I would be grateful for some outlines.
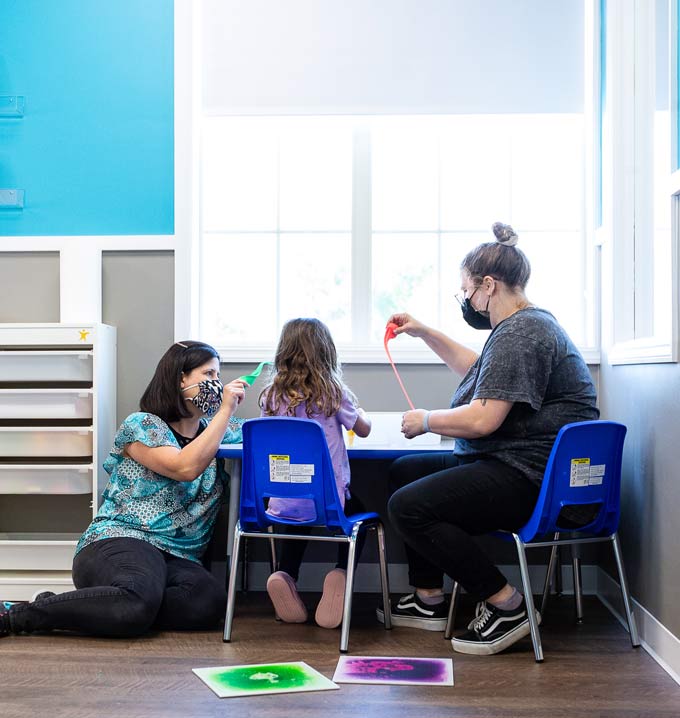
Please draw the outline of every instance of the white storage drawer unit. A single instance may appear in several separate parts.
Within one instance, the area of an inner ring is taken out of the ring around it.
[[[79,325],[62,323],[37,324],[0,324],[0,599],[27,600],[38,590],[69,590],[72,586],[70,571],[75,548],[82,531],[97,512],[108,475],[102,468],[116,430],[116,329],[102,324]]]
[[[0,380],[4,382],[42,382],[61,383],[65,382],[92,383],[93,379],[93,352],[86,350],[74,350],[49,351],[41,350],[16,350],[0,351]]]
[[[10,427],[0,426],[0,458],[23,457],[91,457],[93,453],[92,428],[84,427]]]
[[[0,464],[0,494],[90,494],[93,489],[93,470],[91,465],[38,465]]]
[[[0,388],[0,418],[14,420],[55,420],[74,419],[92,420],[92,404],[93,394],[91,389],[66,389],[62,388],[34,389]]]

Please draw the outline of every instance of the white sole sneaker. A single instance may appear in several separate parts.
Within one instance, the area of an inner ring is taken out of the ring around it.
[[[392,613],[391,620],[393,626],[406,627],[437,632],[442,632],[446,629],[447,618],[426,618],[405,616]],[[384,612],[382,608],[376,608],[376,615],[379,622],[384,624]]]
[[[493,641],[466,641],[455,637],[451,639],[452,648],[455,652],[473,655],[493,655],[502,652],[518,641],[530,634],[531,628],[527,617],[525,621]],[[540,612],[536,611],[537,621],[540,626],[541,621]]]

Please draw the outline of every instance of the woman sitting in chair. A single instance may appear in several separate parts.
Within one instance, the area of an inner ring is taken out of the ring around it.
[[[524,599],[479,548],[473,537],[497,530],[518,530],[529,519],[536,503],[543,474],[555,438],[563,424],[599,418],[595,389],[585,361],[552,314],[531,304],[525,293],[531,267],[524,253],[516,247],[517,236],[509,226],[498,223],[492,227],[497,240],[480,245],[466,255],[461,266],[461,307],[465,321],[477,330],[492,330],[480,355],[402,312],[389,318],[397,327],[394,332],[421,338],[456,373],[463,377],[448,409],[406,411],[401,430],[408,439],[429,432],[456,438],[454,453],[413,455],[397,459],[390,469],[389,517],[406,544],[410,582],[416,589],[392,607],[393,624],[444,631],[447,614],[443,591],[444,572],[480,602],[477,614],[465,634],[451,639],[454,651],[482,655],[500,652],[530,632]],[[383,608],[378,608],[378,619],[384,621]]]

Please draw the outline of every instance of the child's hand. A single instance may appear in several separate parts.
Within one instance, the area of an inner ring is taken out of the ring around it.
[[[358,406],[357,411],[358,416],[355,424],[352,428],[353,433],[363,438],[367,437],[370,433],[371,429],[371,421],[364,410]]]

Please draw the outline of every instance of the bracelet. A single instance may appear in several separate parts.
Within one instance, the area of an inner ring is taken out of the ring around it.
[[[431,413],[430,411],[426,411],[423,418],[423,429],[425,433],[430,432],[429,421],[429,417]]]

